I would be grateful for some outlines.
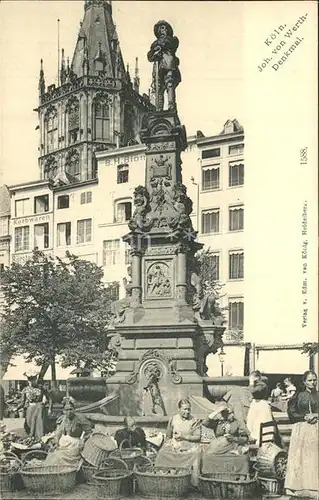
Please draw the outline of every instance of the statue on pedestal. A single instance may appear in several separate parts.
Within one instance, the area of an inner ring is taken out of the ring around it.
[[[125,298],[118,300],[114,301],[111,305],[111,312],[112,318],[110,326],[121,323],[125,320],[125,313],[126,309],[130,307],[131,303],[132,288],[131,275],[131,269],[129,265],[128,269],[129,281],[127,278],[123,278],[123,283],[125,290],[126,294]]]
[[[173,36],[173,30],[168,22],[161,20],[154,27],[154,32],[156,39],[152,44],[147,55],[149,61],[154,63],[153,68],[153,87],[156,97],[156,111],[162,111],[164,107],[164,94],[167,90],[168,100],[168,109],[176,112],[176,102],[175,89],[181,81],[181,76],[179,68],[179,60],[175,54],[180,42],[177,37]]]

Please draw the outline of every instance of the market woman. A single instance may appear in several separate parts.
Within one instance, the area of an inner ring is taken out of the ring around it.
[[[25,421],[24,426],[25,430],[29,436],[40,440],[45,433],[45,427],[46,411],[45,404],[47,401],[47,397],[43,388],[37,382],[38,372],[32,369],[24,374],[28,380],[28,385],[21,391],[21,401],[17,409],[18,410],[23,408],[25,411]]]
[[[71,432],[76,428],[81,430],[80,434],[81,436],[83,432],[83,439],[85,439],[90,435],[92,428],[90,421],[83,416],[76,414],[75,409],[75,402],[73,398],[69,397],[65,397],[63,400],[63,412],[62,416],[58,418],[54,441],[59,444],[60,439],[63,435],[67,435]]]
[[[201,432],[201,422],[191,416],[191,405],[188,399],[181,399],[178,404],[179,412],[172,417],[169,422],[166,435],[167,439],[163,446],[160,450],[157,457],[155,465],[166,467],[178,467],[191,468],[192,472],[192,485],[197,486],[198,482]]]
[[[286,479],[285,480],[285,487],[287,494],[307,497],[318,498],[319,483],[318,479],[319,475],[318,464],[318,423],[319,401],[319,394],[316,388],[317,384],[317,375],[312,371],[306,371],[303,376],[303,380],[304,390],[296,394],[289,403],[288,410],[289,419],[294,423],[292,430],[289,449]]]
[[[268,402],[268,387],[266,383],[262,381],[261,373],[259,371],[255,371],[250,374],[249,383],[249,387],[252,394],[252,401],[250,405],[247,417],[247,427],[251,437],[259,447],[261,445],[260,440],[260,434],[261,424],[272,421],[274,420],[270,406]]]

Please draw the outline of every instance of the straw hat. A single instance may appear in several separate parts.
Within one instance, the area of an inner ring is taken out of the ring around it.
[[[223,411],[228,410],[229,410],[229,406],[225,403],[220,403],[222,404],[216,404],[214,409],[212,411],[208,416],[208,417],[211,421],[213,419]]]
[[[36,378],[38,376],[39,372],[40,371],[33,367],[30,367],[24,374],[25,377],[30,378]]]

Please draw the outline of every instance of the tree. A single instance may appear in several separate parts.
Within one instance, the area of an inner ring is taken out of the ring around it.
[[[31,259],[23,265],[14,263],[2,273],[2,290],[4,297],[3,329],[0,344],[1,349],[16,355],[25,355],[29,361],[33,360],[39,365],[52,365],[52,379],[55,380],[55,360],[58,355],[63,367],[84,365],[91,368],[102,368],[106,356],[108,340],[106,331],[110,318],[110,308],[114,284],[107,286],[102,282],[103,270],[95,264],[81,259],[67,252],[65,259],[53,258],[35,249]]]

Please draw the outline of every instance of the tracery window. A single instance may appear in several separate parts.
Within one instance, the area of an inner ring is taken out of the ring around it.
[[[69,151],[66,157],[65,163],[66,167],[66,172],[75,180],[80,180],[80,162],[79,153],[77,150],[73,149]]]
[[[70,99],[67,105],[68,132],[69,144],[76,143],[79,139],[80,118],[79,109],[79,103],[78,99],[74,98]]]
[[[52,157],[49,157],[46,161],[44,165],[43,174],[44,179],[53,179],[57,173],[58,167],[56,158]]]
[[[56,150],[58,147],[58,122],[57,111],[55,107],[51,106],[48,109],[44,117],[45,129],[45,136],[44,140],[45,144],[45,152],[46,154]]]
[[[96,96],[93,103],[94,127],[94,140],[108,140],[110,136],[110,124],[109,109],[109,105],[108,100],[106,96]]]

